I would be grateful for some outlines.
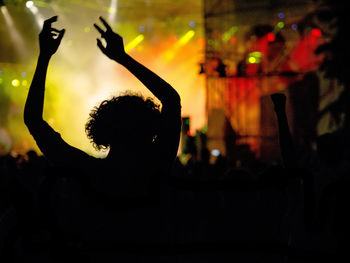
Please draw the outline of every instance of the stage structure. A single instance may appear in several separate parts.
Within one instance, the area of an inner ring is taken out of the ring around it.
[[[205,59],[201,65],[200,73],[206,75],[206,108],[208,119],[208,147],[210,151],[220,152],[234,160],[245,158],[240,155],[243,148],[254,153],[256,157],[266,161],[274,161],[279,159],[277,121],[274,115],[273,107],[269,97],[271,93],[280,92],[287,94],[287,112],[292,133],[297,144],[302,140],[311,142],[319,135],[335,128],[325,108],[328,104],[337,99],[342,90],[341,86],[334,80],[325,79],[322,72],[318,70],[323,58],[314,52],[318,45],[328,40],[324,33],[324,29],[313,13],[317,7],[313,1],[295,1],[276,0],[272,1],[204,0],[204,22],[206,42]]]

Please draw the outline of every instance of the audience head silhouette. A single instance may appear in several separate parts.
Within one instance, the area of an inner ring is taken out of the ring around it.
[[[85,127],[88,138],[90,139],[96,149],[100,150],[114,147],[119,148],[127,149],[133,144],[139,147],[146,147],[154,143],[158,135],[160,118],[160,106],[153,102],[152,98],[145,98],[141,95],[129,91],[119,96],[112,97],[111,99],[102,101],[98,107],[94,107],[91,112]]]

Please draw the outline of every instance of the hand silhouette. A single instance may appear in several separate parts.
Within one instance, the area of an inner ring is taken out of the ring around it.
[[[272,101],[274,105],[274,108],[276,112],[284,111],[285,110],[286,102],[286,96],[284,94],[280,93],[275,93],[271,95],[270,96]]]
[[[57,50],[60,44],[65,32],[65,29],[59,30],[55,28],[52,28],[51,25],[53,22],[57,21],[57,16],[54,16],[44,21],[43,27],[39,35],[40,54],[43,55],[52,56]]]
[[[121,62],[125,57],[126,53],[124,49],[123,39],[122,38],[119,34],[115,33],[106,21],[101,17],[100,18],[101,22],[103,23],[106,28],[106,32],[102,29],[96,24],[94,24],[94,26],[98,31],[101,35],[101,37],[105,39],[107,44],[104,47],[100,39],[97,39],[97,44],[101,51],[108,57],[118,62]]]

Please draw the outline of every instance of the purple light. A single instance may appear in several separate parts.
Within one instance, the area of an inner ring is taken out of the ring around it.
[[[282,19],[285,17],[284,13],[280,12],[279,14],[278,12],[278,16],[281,20]]]
[[[297,30],[298,28],[297,24],[292,24],[291,28],[294,30]]]

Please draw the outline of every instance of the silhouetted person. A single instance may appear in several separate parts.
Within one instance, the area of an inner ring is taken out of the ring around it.
[[[294,143],[290,132],[287,118],[286,113],[286,95],[278,93],[275,93],[270,96],[274,105],[274,109],[277,117],[278,123],[279,138],[280,150],[282,157],[283,163],[286,168],[296,168],[296,155]]]
[[[97,150],[105,149],[109,150],[107,157],[103,159],[94,157],[66,143],[61,137],[43,118],[43,107],[45,88],[45,82],[48,65],[52,55],[56,53],[66,29],[58,30],[50,25],[57,20],[57,15],[44,22],[43,28],[39,36],[40,54],[25,106],[24,115],[24,121],[34,139],[45,157],[53,164],[60,167],[70,167],[75,174],[77,169],[83,172],[82,176],[84,181],[99,195],[116,201],[116,205],[131,200],[142,201],[152,194],[152,184],[169,173],[176,156],[179,142],[181,122],[181,108],[179,95],[170,85],[154,73],[136,61],[125,52],[122,37],[113,31],[103,18],[99,18],[106,28],[105,31],[95,23],[94,26],[105,40],[107,44],[103,45],[100,39],[97,39],[97,45],[105,55],[123,66],[143,83],[162,103],[162,107],[154,103],[150,97],[146,99],[130,92],[124,95],[105,100],[91,111],[89,119],[85,127],[87,135]]]

